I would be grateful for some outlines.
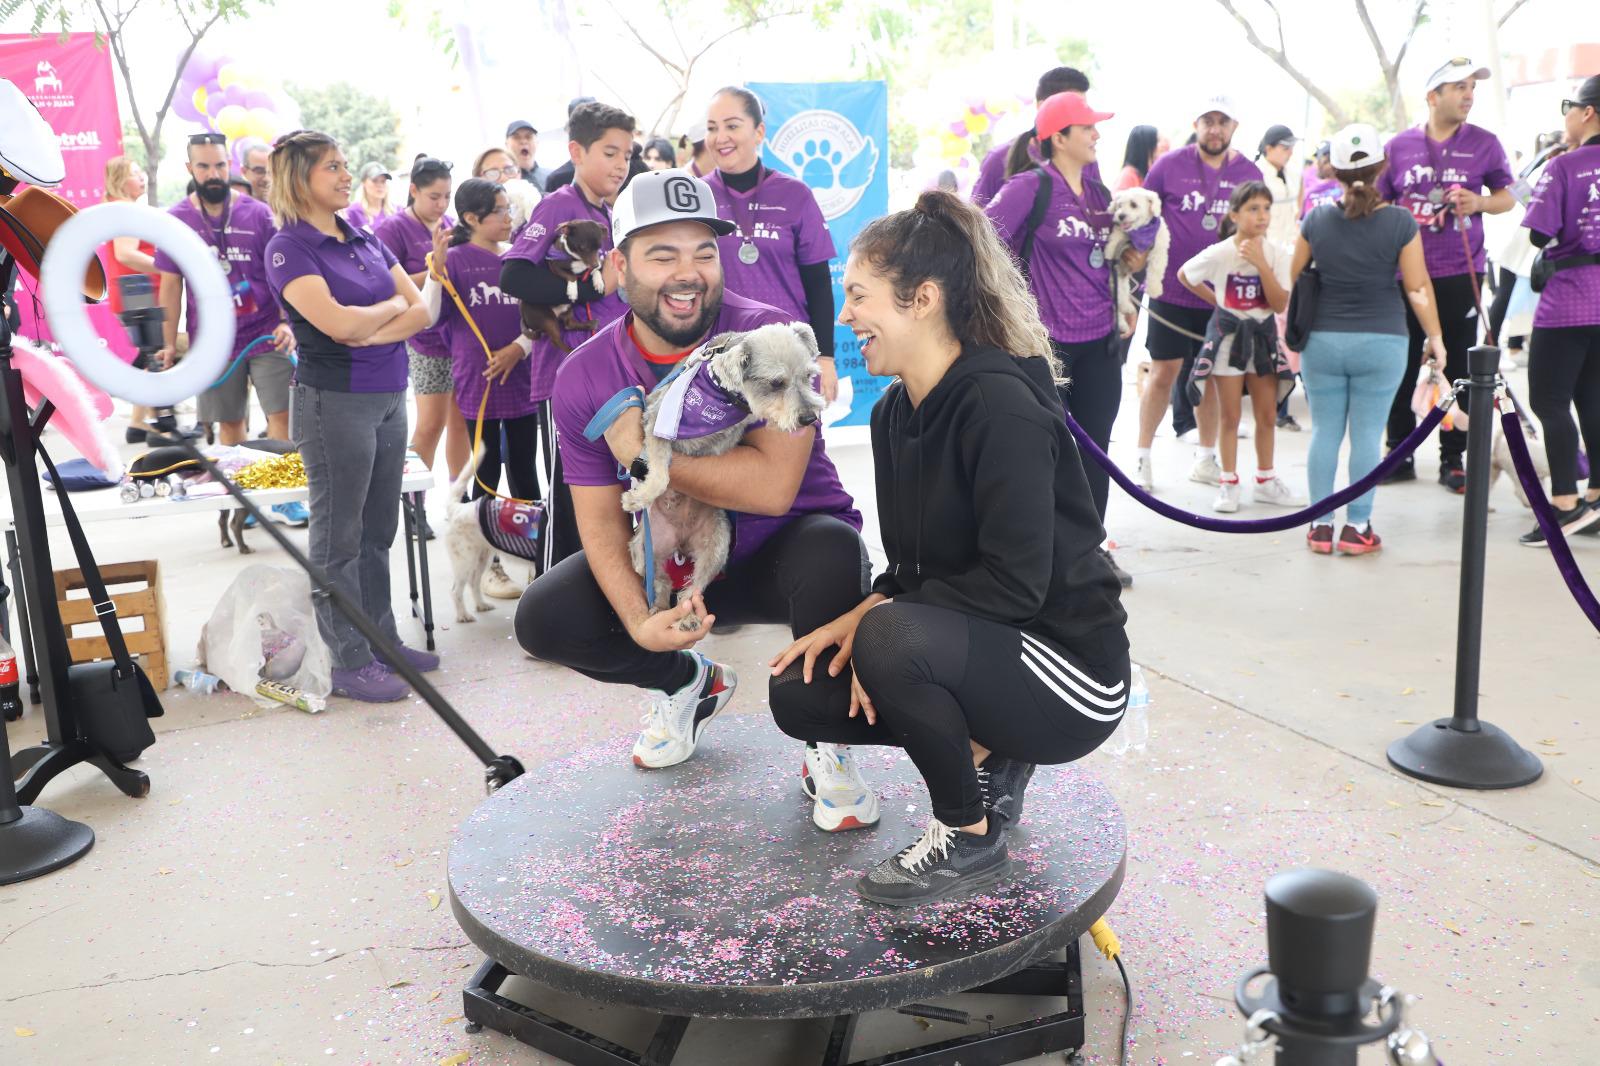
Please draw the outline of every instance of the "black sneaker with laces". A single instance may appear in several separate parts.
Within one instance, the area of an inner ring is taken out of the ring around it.
[[[991,753],[978,770],[986,810],[992,818],[1009,828],[1020,822],[1023,810],[1024,791],[1036,769],[1036,765]]]
[[[1379,482],[1385,485],[1418,480],[1413,459],[1409,457]]]
[[[1466,490],[1466,477],[1464,469],[1456,464],[1445,463],[1441,465],[1438,477],[1439,483],[1450,491],[1456,494],[1464,494]]]
[[[1588,504],[1581,499],[1571,509],[1554,511],[1558,525],[1561,529],[1564,536],[1583,534],[1593,535],[1600,527],[1600,507]],[[1519,544],[1531,547],[1549,547],[1541,528],[1537,526],[1519,538]]]
[[[1292,414],[1285,414],[1278,417],[1277,422],[1277,428],[1292,432],[1298,432],[1302,431],[1302,427]]]
[[[1600,521],[1595,522],[1578,530],[1577,534],[1581,536],[1600,536]],[[1600,513],[1600,499],[1584,501],[1591,510]]]
[[[1008,876],[1011,869],[1000,819],[991,819],[986,833],[981,836],[962,832],[933,818],[921,837],[908,848],[876,865],[856,883],[858,893],[870,901],[892,906],[910,907],[991,886]]]

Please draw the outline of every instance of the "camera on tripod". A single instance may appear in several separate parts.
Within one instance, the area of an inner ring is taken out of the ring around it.
[[[122,301],[122,309],[117,315],[137,353],[132,365],[136,370],[165,369],[155,365],[155,356],[164,346],[165,310],[159,305],[156,281],[146,274],[127,274],[116,279]],[[164,434],[179,433],[175,410],[171,407],[160,407],[152,410],[151,425]],[[186,436],[198,436],[198,432],[186,431]]]

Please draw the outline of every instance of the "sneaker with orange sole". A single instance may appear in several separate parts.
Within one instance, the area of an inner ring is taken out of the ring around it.
[[[1309,528],[1306,538],[1307,547],[1315,554],[1331,555],[1333,551],[1333,528],[1331,524],[1315,524]]]
[[[1382,547],[1381,539],[1370,525],[1365,533],[1358,532],[1352,524],[1346,524],[1340,534],[1337,546],[1339,553],[1346,555],[1361,555],[1379,552]]]

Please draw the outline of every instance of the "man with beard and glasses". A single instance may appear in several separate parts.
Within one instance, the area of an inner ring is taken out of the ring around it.
[[[258,338],[271,338],[253,347],[245,363],[199,397],[199,421],[218,423],[219,442],[228,446],[245,441],[248,425],[248,386],[254,382],[259,403],[267,418],[268,437],[288,440],[289,392],[293,371],[288,354],[294,340],[267,280],[265,248],[278,229],[267,204],[230,188],[229,162],[221,134],[199,134],[189,137],[187,166],[196,190],[170,209],[170,213],[192,229],[216,256],[232,295],[236,320],[233,359],[238,359]],[[173,259],[158,249],[154,262],[161,273],[160,302],[165,311],[163,350],[157,355],[163,366],[170,365],[175,353],[179,309],[185,294],[185,281]],[[296,501],[273,508],[293,524],[306,524],[305,505]],[[186,328],[191,335],[203,327],[190,291],[187,300]]]
[[[523,593],[516,619],[517,641],[533,657],[566,666],[596,680],[650,691],[651,710],[632,757],[644,769],[670,766],[691,757],[705,724],[731,700],[737,680],[731,670],[692,650],[710,626],[684,633],[676,624],[691,613],[706,622],[787,624],[797,638],[856,606],[865,594],[867,565],[859,516],[827,454],[817,426],[787,434],[758,423],[729,454],[703,457],[673,456],[672,488],[731,514],[735,539],[726,571],[700,596],[652,615],[629,555],[631,519],[621,506],[626,466],[642,449],[641,417],[636,410],[624,413],[604,439],[589,441],[583,432],[598,411],[624,388],[652,389],[691,351],[715,335],[797,320],[795,316],[725,291],[717,240],[735,229],[718,215],[710,186],[683,169],[642,174],[618,197],[613,228],[617,246],[610,256],[629,310],[572,353],[557,373],[552,403],[565,479],[570,488],[583,550],[548,570]],[[875,824],[878,804],[845,750],[821,744],[807,748],[801,780],[815,801],[813,822],[829,831]]]

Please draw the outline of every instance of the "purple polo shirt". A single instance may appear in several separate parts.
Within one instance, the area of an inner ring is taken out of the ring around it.
[[[236,325],[233,354],[237,354],[257,338],[272,333],[282,319],[277,299],[267,279],[266,248],[277,231],[270,209],[253,198],[233,193],[223,215],[214,220],[187,196],[168,212],[193,230],[227,268],[227,280],[233,300]],[[192,334],[201,328],[192,286],[186,286],[187,328]],[[154,257],[158,270],[180,275],[178,266],[164,251],[157,249]]]
[[[707,178],[721,218],[735,222],[739,232],[718,239],[726,290],[785,311],[801,322],[808,315],[799,266],[831,261],[835,253],[835,244],[811,189],[801,181],[766,169],[754,189],[745,194],[727,187],[719,170]],[[745,243],[752,243],[760,255],[754,264],[745,264],[738,256]]]
[[[1543,250],[1546,260],[1554,261],[1577,255],[1600,254],[1600,144],[1588,144],[1554,158],[1546,165],[1521,225],[1554,238]],[[1600,263],[1554,272],[1539,298],[1533,325],[1546,328],[1600,325]]]
[[[500,289],[501,256],[469,242],[449,249],[446,256],[446,273],[491,350],[511,344],[521,334],[520,301]],[[448,293],[444,295],[438,324],[450,350],[456,404],[468,420],[476,419],[488,380],[483,376],[488,364],[484,347]],[[519,418],[533,413],[538,408],[530,395],[531,368],[528,357],[520,360],[503,383],[496,381],[490,389],[485,417],[491,419]]]
[[[1410,212],[1419,224],[1427,271],[1432,279],[1485,271],[1483,222],[1481,214],[1468,215],[1468,240],[1471,251],[1470,263],[1453,215],[1444,203],[1430,200],[1432,189],[1446,192],[1455,184],[1474,192],[1495,191],[1510,186],[1514,181],[1504,150],[1492,133],[1466,122],[1443,143],[1432,141],[1422,125],[1396,134],[1385,146],[1386,168],[1376,181],[1376,190],[1386,200]]]
[[[1006,160],[1014,141],[1007,141],[993,148],[985,157],[980,166],[979,175],[969,194],[970,201],[980,208],[987,207],[1006,182],[1005,176]],[[1087,165],[1084,170],[1085,179],[1102,184],[1097,160]],[[1029,149],[1030,160],[1036,165],[1042,162],[1035,142]]]
[[[322,276],[334,301],[343,306],[372,306],[395,295],[396,288],[391,269],[398,262],[391,251],[366,230],[353,228],[344,219],[336,219],[343,240],[323,233],[304,220],[281,229],[266,245],[267,275],[272,290],[286,312],[296,338],[299,360],[295,378],[299,384],[331,391],[365,393],[406,391],[409,368],[405,346],[402,342],[351,348],[333,340],[310,323],[282,294],[286,284],[304,275]]]
[[[1220,168],[1212,168],[1204,163],[1196,146],[1188,145],[1161,156],[1150,168],[1144,187],[1160,195],[1163,205],[1162,216],[1170,235],[1170,245],[1161,301],[1184,307],[1205,308],[1209,306],[1184,287],[1176,276],[1181,266],[1218,239],[1221,223],[1227,218],[1229,199],[1234,189],[1243,182],[1263,180],[1261,172],[1254,163],[1231,149]],[[1207,230],[1201,221],[1208,214],[1215,217],[1219,228]]]
[[[371,229],[399,213],[395,208],[387,208],[375,217],[368,214],[367,210],[361,201],[356,200],[344,211],[344,216],[354,227]]]
[[[1028,236],[1025,231],[1040,180],[1050,181],[1051,191],[1048,209],[1035,234],[1029,271],[1030,284],[1039,303],[1040,315],[1052,339],[1072,344],[1108,336],[1113,326],[1109,263],[1102,256],[1110,232],[1109,193],[1103,185],[1084,174],[1082,195],[1075,194],[1062,175],[1052,165],[1015,175],[985,208],[999,235],[1016,254]],[[1097,252],[1101,256],[1098,267],[1092,261]]]
[[[628,332],[629,314],[602,328],[595,336],[573,352],[557,373],[552,403],[564,478],[569,485],[603,487],[617,484],[626,478],[603,438],[590,442],[583,432],[597,411],[621,390],[636,385],[652,391],[660,379],[644,359]],[[790,513],[778,517],[729,512],[734,522],[735,540],[730,556],[730,565],[747,558],[791,519],[808,513],[834,514],[858,530],[863,524],[828,455],[818,426],[809,463]],[[732,293],[725,293],[722,308],[707,337],[730,331],[748,331],[767,324],[792,322],[796,317]]]
[[[610,209],[604,205],[590,204],[574,182],[544,197],[533,210],[526,225],[504,258],[525,260],[540,266],[549,258],[563,259],[569,258],[555,246],[558,226],[571,220],[590,220],[601,224],[606,232],[601,251],[608,254],[613,248]],[[530,396],[536,403],[551,398],[558,368],[568,355],[544,337],[535,337],[531,357]],[[628,307],[617,292],[609,292],[602,299],[574,307],[574,314],[581,319],[591,317],[603,326],[621,317]],[[595,334],[582,330],[564,332],[563,338],[568,347],[574,350]]]
[[[378,221],[371,230],[379,240],[387,246],[407,273],[414,275],[427,270],[426,259],[432,248],[432,238],[426,227],[408,212],[404,210]],[[415,334],[408,343],[416,351],[427,356],[448,357],[450,353],[441,331],[436,327]],[[454,225],[453,220],[446,214],[442,221],[448,225]]]
[[[1337,203],[1342,200],[1343,192],[1342,186],[1336,178],[1313,179],[1305,185],[1302,202],[1300,216],[1303,219],[1319,206]]]

